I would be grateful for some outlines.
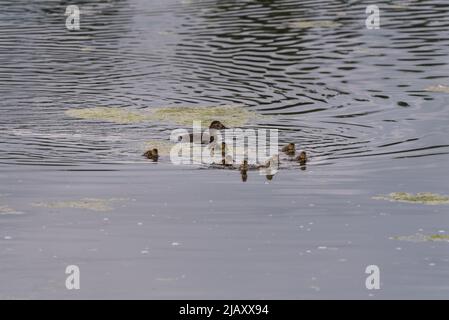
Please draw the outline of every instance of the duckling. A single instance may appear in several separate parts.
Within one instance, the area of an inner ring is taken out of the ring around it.
[[[307,155],[305,151],[301,151],[299,155],[297,156],[299,157],[296,157],[295,161],[298,161],[301,166],[305,166],[308,160],[308,159]]]
[[[158,149],[154,148],[155,149],[150,149],[142,155],[149,159],[155,161],[155,162],[158,161]]]
[[[246,160],[245,159],[241,165],[240,164],[239,170],[242,171],[248,171],[249,169],[248,161]]]
[[[296,152],[295,145],[294,143],[290,143],[288,144],[281,149],[281,151],[290,156],[294,156]]]

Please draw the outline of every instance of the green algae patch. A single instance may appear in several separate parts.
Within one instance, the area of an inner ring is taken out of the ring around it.
[[[236,127],[244,125],[252,119],[257,119],[257,114],[247,109],[241,105],[222,105],[224,106],[202,107],[201,106],[195,107],[190,107],[186,106],[180,107],[167,107],[155,109],[151,114],[151,120],[167,122],[191,126],[194,121],[201,121],[202,126],[209,126],[210,123],[215,120],[219,120],[225,125],[229,127]]]
[[[425,91],[433,92],[438,93],[449,93],[449,86],[443,85],[436,85],[434,86],[430,86],[425,89]]]
[[[442,234],[438,234],[426,235],[421,233],[417,233],[412,235],[406,236],[398,236],[392,237],[389,239],[395,240],[413,242],[449,242],[449,235]]]
[[[115,107],[94,107],[92,108],[74,109],[68,110],[64,113],[68,116],[75,118],[87,120],[91,120],[111,122],[122,124],[136,123],[150,121],[149,114],[144,113],[136,111],[132,111],[128,109]]]
[[[204,127],[208,126],[213,120],[219,120],[227,126],[232,127],[242,126],[251,120],[260,117],[254,112],[249,110],[241,105],[224,105],[220,106],[201,106],[191,107],[187,106],[177,107],[164,107],[156,108],[146,111],[139,111],[126,108],[110,107],[99,107],[76,109],[67,110],[65,114],[70,117],[87,120],[103,121],[121,124],[148,122],[161,122],[192,126],[193,121],[201,121]]]
[[[22,212],[16,211],[16,210],[6,205],[0,205],[0,215],[19,215],[24,213]]]
[[[439,234],[436,234],[428,236],[429,240],[434,241],[449,241],[449,235]]]
[[[387,196],[381,196],[373,197],[373,199],[381,200],[385,200],[409,203],[416,203],[430,205],[434,205],[449,204],[449,198],[448,196],[431,193],[426,192],[414,194],[402,192],[394,192],[396,193],[391,193]]]
[[[330,20],[303,20],[305,21],[301,21],[291,22],[287,25],[291,28],[301,29],[318,28],[336,28],[342,25],[340,23]]]
[[[101,212],[110,211],[114,209],[112,203],[119,201],[125,201],[129,199],[116,198],[106,199],[87,198],[83,198],[85,199],[70,201],[64,201],[48,203],[34,203],[33,206],[38,207],[43,207],[53,209],[81,209],[94,211]]]

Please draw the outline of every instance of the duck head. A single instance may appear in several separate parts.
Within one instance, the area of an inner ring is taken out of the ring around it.
[[[223,130],[228,128],[227,127],[223,125],[220,121],[216,120],[214,121],[212,121],[209,127],[209,129]]]

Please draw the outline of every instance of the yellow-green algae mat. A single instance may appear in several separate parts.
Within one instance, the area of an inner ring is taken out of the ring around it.
[[[436,194],[427,192],[425,192],[414,194],[403,192],[390,193],[390,194],[386,196],[381,196],[373,197],[373,199],[381,200],[385,200],[409,203],[414,203],[430,205],[436,205],[449,204],[449,196]]]
[[[389,239],[395,240],[413,242],[449,242],[449,235],[441,234],[435,234],[427,235],[419,233],[415,233],[417,234],[406,236],[398,236],[392,237]]]
[[[111,107],[98,107],[66,110],[65,114],[71,117],[80,119],[112,122],[122,124],[146,122],[165,122],[191,126],[194,121],[200,121],[208,125],[214,120],[218,120],[230,127],[242,126],[251,120],[261,117],[254,112],[249,110],[242,105],[222,105],[208,107],[199,106],[193,107],[187,106],[177,107],[163,107],[157,108],[147,111],[134,110],[129,108]]]
[[[43,207],[53,209],[61,209],[65,208],[74,209],[81,209],[101,212],[110,211],[114,209],[112,203],[116,202],[120,202],[130,200],[123,198],[99,199],[95,198],[84,198],[79,200],[66,201],[62,201],[49,203],[34,203],[33,206],[38,207]]]
[[[0,215],[18,215],[23,213],[18,211],[6,205],[0,205]]]

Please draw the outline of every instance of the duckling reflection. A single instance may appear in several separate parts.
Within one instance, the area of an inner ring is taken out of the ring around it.
[[[151,149],[145,152],[145,153],[142,155],[148,159],[153,160],[155,162],[157,162],[159,157],[158,153],[158,149],[154,148],[155,149]]]
[[[239,168],[241,175],[242,181],[245,182],[246,182],[248,177],[247,173],[249,168],[247,159],[246,161],[245,159],[242,164],[241,164]]]

